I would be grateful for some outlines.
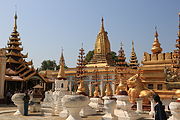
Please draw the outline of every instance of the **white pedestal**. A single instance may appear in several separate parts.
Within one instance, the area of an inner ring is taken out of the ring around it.
[[[88,105],[86,106],[85,107],[81,109],[80,114],[80,116],[85,117],[91,115],[93,115],[97,113],[95,109]],[[88,97],[88,99],[88,104],[90,101]]]
[[[54,111],[55,115],[59,115],[59,117],[62,110],[63,112],[61,113],[64,113],[62,103],[62,99],[64,96],[69,94],[70,93],[66,90],[62,90],[58,91],[54,91],[53,93],[53,97],[52,95],[54,102],[53,100],[54,104]]]
[[[68,118],[65,120],[81,120],[81,118],[79,114],[80,110],[84,107],[87,106],[88,102],[89,103],[88,97],[87,96],[79,95],[65,95],[62,99],[63,107],[64,107],[68,110],[69,114]]]
[[[117,115],[119,120],[136,120],[140,117],[136,112],[131,110],[131,106],[133,105],[129,102],[129,97],[124,95],[119,95],[115,96],[117,99],[116,103],[117,101],[117,109],[115,111],[115,115]]]
[[[136,101],[137,105],[137,109],[136,112],[139,113],[143,113],[143,104],[142,106],[143,99],[141,98],[137,98]]]
[[[91,103],[90,101],[89,106],[90,106],[96,110],[97,111],[102,111],[103,107],[103,100],[100,98],[90,98]]]
[[[172,116],[167,120],[180,120],[180,102],[171,102],[169,106],[171,111]]]
[[[41,110],[41,106],[40,101],[41,103],[41,98],[33,98],[32,101],[34,104],[29,106],[30,107],[30,111],[33,112],[40,112]]]
[[[24,113],[24,104],[23,97],[26,95],[23,93],[17,93],[13,95],[12,98],[11,98],[14,103],[17,107],[18,108],[16,112],[15,111],[14,115],[23,115]]]
[[[69,114],[68,110],[64,107],[63,106],[63,111],[60,112],[59,115],[61,118],[67,118]]]
[[[162,102],[165,106],[165,111],[169,111],[168,107],[170,106],[168,105],[172,102],[172,98],[170,99],[162,99]]]
[[[104,104],[105,114],[106,115],[102,116],[102,120],[118,120],[118,118],[115,114],[114,116],[114,110],[116,106],[116,102],[113,100],[109,99],[109,97],[103,97],[104,101]]]
[[[151,105],[151,112],[150,110],[149,115],[153,117],[155,113],[154,110],[155,104],[153,100],[154,99],[150,99]]]
[[[88,105],[86,106],[85,107],[81,109],[80,114],[80,116],[84,117],[97,114],[96,110]]]

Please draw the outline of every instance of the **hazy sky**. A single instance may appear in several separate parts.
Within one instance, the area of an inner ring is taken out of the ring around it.
[[[172,51],[175,47],[175,40],[177,39],[178,23],[178,12],[180,12],[180,0],[0,0],[0,48],[6,46],[9,36],[13,29],[15,6],[17,6],[18,20],[18,30],[20,34],[22,44],[24,49],[23,53],[29,53],[29,58],[26,60],[33,60],[35,67],[39,67],[42,61],[47,59],[59,61],[61,51],[61,47],[63,47],[65,60],[68,67],[76,67],[77,58],[82,42],[83,42],[86,54],[89,50],[93,50],[97,34],[99,32],[102,15],[104,18],[104,23],[106,31],[107,31],[111,46],[111,50],[117,52],[120,47],[120,42],[123,42],[126,56],[128,62],[131,51],[131,41],[134,40],[135,44],[135,50],[140,62],[142,60],[143,52],[150,52],[154,38],[154,27],[157,25],[159,36],[159,40],[163,49],[163,52]]]

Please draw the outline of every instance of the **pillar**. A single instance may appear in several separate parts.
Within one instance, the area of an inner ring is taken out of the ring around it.
[[[0,99],[3,99],[4,97],[4,91],[5,77],[6,63],[5,49],[0,49]]]
[[[117,83],[111,83],[113,92],[113,96],[115,94],[116,90],[115,88],[116,84]]]
[[[103,83],[103,79],[102,81],[101,79],[100,88],[101,97],[105,95],[103,94],[104,92],[103,87],[104,87]]]
[[[93,82],[89,81],[89,96],[93,96],[92,93],[92,83]]]
[[[137,105],[137,109],[136,112],[138,113],[142,113],[143,111],[142,100],[143,102],[142,98],[137,98],[136,101]]]
[[[151,105],[151,112],[150,110],[149,115],[151,115],[153,118],[154,114],[154,108],[155,104],[153,100],[154,99],[150,99]]]

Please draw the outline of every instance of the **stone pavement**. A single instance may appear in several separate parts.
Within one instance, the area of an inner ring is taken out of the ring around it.
[[[39,113],[29,113],[29,116],[15,116],[13,115],[15,112],[17,108],[13,105],[10,105],[0,104],[0,120],[65,120],[65,119],[58,117],[60,116],[55,116],[45,115],[43,116]],[[103,115],[98,115],[94,116],[89,116],[86,118],[81,118],[84,120],[101,120],[101,116]]]
[[[13,105],[1,105],[0,103],[0,120],[65,120],[65,119],[58,117],[60,116],[55,116],[45,115],[43,116],[39,113],[29,113],[29,116],[14,116],[13,114],[15,113],[16,109],[17,108]],[[89,116],[85,118],[82,118],[82,120],[101,120],[102,115],[96,115],[94,116]],[[138,120],[154,120],[152,119],[148,119],[141,118],[141,119]],[[147,117],[147,114],[143,114],[142,117]]]

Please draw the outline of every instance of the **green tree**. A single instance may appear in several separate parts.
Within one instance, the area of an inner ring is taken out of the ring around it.
[[[57,67],[56,61],[54,60],[44,60],[41,64],[40,70],[55,70]]]
[[[57,65],[56,68],[56,70],[59,70],[60,69],[60,65]],[[67,69],[69,68],[65,65],[64,68]]]
[[[117,52],[111,51],[109,54],[110,58],[116,62],[118,59],[116,53]]]
[[[87,62],[91,62],[90,61],[92,58],[94,54],[94,49],[93,51],[89,51],[85,57],[85,61]]]
[[[87,62],[91,62],[90,61],[93,57],[94,53],[94,49],[93,51],[89,51],[85,57],[85,61]],[[117,57],[116,52],[112,51],[109,53],[108,54],[109,58],[115,61],[117,61]]]

